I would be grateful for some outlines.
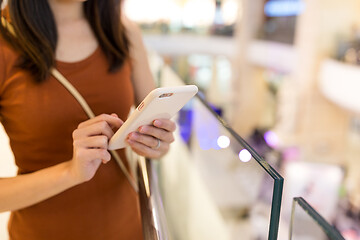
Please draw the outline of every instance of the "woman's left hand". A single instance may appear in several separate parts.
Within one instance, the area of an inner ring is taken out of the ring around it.
[[[173,131],[174,132],[176,128],[176,124],[172,120],[166,119],[158,119],[154,120],[152,125],[146,125],[139,127],[138,131],[130,133],[126,141],[137,154],[150,158],[160,158],[168,152],[170,143],[174,141]]]

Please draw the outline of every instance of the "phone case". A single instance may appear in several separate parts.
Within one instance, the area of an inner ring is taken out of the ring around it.
[[[167,87],[154,89],[154,90],[150,92],[113,136],[110,140],[108,149],[113,150],[123,148],[126,146],[125,140],[128,134],[132,132],[137,130],[140,126],[145,125],[150,125],[156,119],[164,118],[169,119],[175,115],[193,96],[197,93],[198,89],[195,85],[184,85],[186,86]]]

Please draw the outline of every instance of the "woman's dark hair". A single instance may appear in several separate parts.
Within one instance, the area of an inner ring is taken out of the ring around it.
[[[48,78],[50,70],[55,64],[55,52],[58,36],[54,17],[47,0],[8,0],[8,4],[7,11],[16,34],[16,37],[12,36],[3,26],[0,26],[0,32],[5,40],[6,40],[16,49],[22,54],[22,60],[18,66],[29,71],[33,74],[35,81],[41,82]],[[125,33],[125,29],[121,22],[120,17],[121,5],[120,0],[89,0],[83,3],[84,13],[109,63],[109,71],[113,72],[120,68],[129,54],[129,42]],[[1,11],[1,16],[5,15],[4,11]],[[0,0],[0,6],[4,1]]]

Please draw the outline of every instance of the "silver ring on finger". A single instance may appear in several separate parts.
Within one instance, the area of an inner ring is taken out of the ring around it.
[[[157,141],[158,141],[156,146],[152,148],[155,150],[160,148],[161,143],[160,139],[157,139]]]

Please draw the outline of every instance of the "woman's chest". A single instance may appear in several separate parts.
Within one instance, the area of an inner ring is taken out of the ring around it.
[[[51,77],[43,83],[39,84],[34,83],[24,72],[19,71],[8,78],[0,99],[0,113],[2,117],[2,122],[10,138],[22,136],[30,140],[36,140],[49,138],[61,134],[61,131],[72,132],[80,122],[84,121],[88,118],[81,106],[73,96],[55,78]],[[117,73],[109,73],[107,69],[107,64],[100,61],[95,62],[90,62],[79,66],[63,64],[59,64],[58,70],[66,77],[85,99],[96,116],[103,113],[117,113],[124,121],[127,116],[130,108],[133,104],[133,90],[131,80],[131,74],[128,62]]]

